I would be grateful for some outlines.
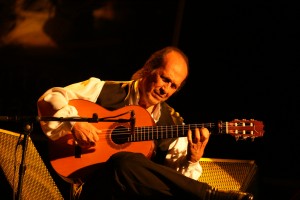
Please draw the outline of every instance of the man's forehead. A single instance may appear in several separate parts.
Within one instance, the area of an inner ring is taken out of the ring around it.
[[[170,55],[166,57],[164,69],[168,71],[172,71],[178,75],[184,76],[188,75],[187,74],[188,69],[187,64],[184,59],[180,54],[176,52],[178,54],[170,54]]]
[[[157,73],[162,76],[169,79],[171,82],[177,85],[180,85],[185,79],[187,75],[187,72],[183,69],[186,67],[182,66],[175,65],[169,64],[166,65],[161,67],[157,69]]]

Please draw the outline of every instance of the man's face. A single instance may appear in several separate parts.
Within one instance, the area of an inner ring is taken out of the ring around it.
[[[175,52],[170,52],[165,58],[166,64],[154,70],[149,76],[145,77],[142,82],[141,95],[141,99],[142,103],[147,107],[158,104],[159,103],[165,101],[176,92],[186,78],[188,71],[187,65],[185,61],[179,53]]]

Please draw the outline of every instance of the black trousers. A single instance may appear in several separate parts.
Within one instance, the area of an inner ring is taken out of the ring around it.
[[[190,200],[197,199],[199,200],[204,199],[206,190],[211,188],[208,184],[197,181],[187,177],[168,167],[153,162],[140,153],[124,152],[120,152],[111,156],[111,157],[105,164],[104,169],[94,174],[84,183],[80,197],[83,200],[90,200],[95,199],[108,200],[112,199],[117,200],[122,199],[129,199],[133,200],[144,199],[166,200],[177,199],[186,199]]]

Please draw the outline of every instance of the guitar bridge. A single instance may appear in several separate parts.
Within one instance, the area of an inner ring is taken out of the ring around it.
[[[77,141],[75,141],[74,153],[74,157],[77,158],[81,158],[82,150]]]

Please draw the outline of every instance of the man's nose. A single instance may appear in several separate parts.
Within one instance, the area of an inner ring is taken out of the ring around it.
[[[160,89],[160,93],[162,94],[166,94],[170,88],[171,84],[172,83],[165,83]]]
[[[160,90],[160,94],[162,95],[166,94],[166,92],[164,88],[165,87],[161,87]]]

